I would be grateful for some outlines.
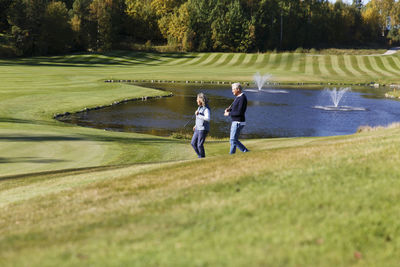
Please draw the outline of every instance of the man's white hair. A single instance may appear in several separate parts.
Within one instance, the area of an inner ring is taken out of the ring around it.
[[[233,83],[232,85],[232,89],[240,89],[238,90],[242,91],[242,87],[240,83],[238,81],[237,83]]]

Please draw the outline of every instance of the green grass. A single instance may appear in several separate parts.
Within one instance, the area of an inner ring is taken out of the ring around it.
[[[400,173],[400,128],[373,129],[349,136],[244,140],[251,153],[228,156],[229,142],[224,139],[211,139],[206,142],[207,159],[197,160],[188,140],[158,137],[133,133],[111,132],[63,124],[52,119],[54,114],[114,103],[119,100],[167,94],[161,91],[119,83],[104,83],[108,79],[138,79],[251,81],[255,72],[272,73],[274,82],[351,83],[362,82],[399,83],[399,55],[383,56],[328,54],[254,54],[248,58],[243,54],[204,53],[176,54],[128,53],[118,51],[108,54],[74,55],[0,60],[0,207],[0,266],[290,266],[397,266],[400,229],[398,225]]]

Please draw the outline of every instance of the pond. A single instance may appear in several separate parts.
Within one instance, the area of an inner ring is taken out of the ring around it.
[[[364,125],[375,126],[381,125],[385,126],[393,122],[400,121],[400,102],[384,98],[384,90],[369,88],[353,88],[343,93],[338,106],[334,106],[332,96],[333,88],[308,89],[272,88],[265,88],[260,91],[251,85],[244,88],[248,99],[248,107],[246,115],[247,124],[242,133],[241,138],[299,137],[304,136],[323,136],[342,135],[355,133],[359,127]],[[229,84],[224,85],[208,84],[156,83],[141,84],[139,85],[173,92],[173,97],[160,98],[143,101],[132,101],[96,110],[72,114],[61,118],[62,121],[88,127],[119,131],[136,132],[164,136],[169,136],[175,132],[191,133],[195,121],[190,121],[196,109],[196,96],[199,92],[203,92],[209,97],[211,112],[210,136],[221,138],[229,136],[230,119],[223,116],[224,109],[230,105],[234,98]]]

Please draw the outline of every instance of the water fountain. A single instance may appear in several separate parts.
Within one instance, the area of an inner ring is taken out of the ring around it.
[[[288,93],[288,91],[284,90],[275,90],[277,89],[272,90],[268,90],[262,89],[265,83],[269,80],[272,75],[270,74],[265,74],[261,76],[261,75],[258,71],[255,75],[254,73],[253,80],[254,82],[257,87],[257,89],[247,89],[244,91],[253,92],[258,92],[277,93]]]
[[[263,86],[271,76],[270,74],[264,74],[262,77],[261,75],[258,71],[253,77],[253,79],[259,91],[261,91],[261,90]]]
[[[319,109],[321,109],[329,111],[363,111],[367,109],[361,107],[341,106],[339,104],[346,92],[351,91],[351,87],[347,87],[345,88],[340,88],[338,91],[337,88],[329,89],[330,88],[325,88],[324,93],[328,94],[333,104],[334,105],[320,106],[314,106],[314,108]]]

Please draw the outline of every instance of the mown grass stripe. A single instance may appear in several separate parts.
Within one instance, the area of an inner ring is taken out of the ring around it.
[[[306,61],[307,56],[305,54],[301,54],[299,58],[298,68],[298,72],[301,73],[305,73],[306,69]]]
[[[384,57],[387,61],[388,63],[395,72],[400,71],[400,67],[396,64],[393,57]]]
[[[210,57],[211,53],[204,53],[199,59],[193,62],[192,62],[189,64],[188,65],[192,66],[201,64],[201,63],[205,61]]]
[[[244,60],[245,60],[246,55],[244,52],[242,55],[241,53],[235,65],[241,66],[242,65]]]
[[[383,69],[383,66],[379,66],[379,65],[378,61],[377,61],[375,56],[370,56],[369,58],[368,56],[370,63],[371,67],[376,70],[384,76],[392,76],[392,74],[388,72]]]
[[[260,54],[258,60],[257,58],[256,67],[259,68],[266,68],[268,65],[270,57],[270,54]]]
[[[391,58],[395,64],[398,69],[400,69],[400,60],[398,56],[392,56]]]
[[[66,62],[70,63],[79,64],[84,60],[86,61],[90,61],[92,59],[93,55],[85,55],[81,57],[82,56],[78,56],[74,55],[72,56],[67,58]]]
[[[304,69],[304,73],[313,75],[314,74],[312,70],[312,57],[311,55],[307,55],[304,60],[304,64],[305,68]]]
[[[290,53],[282,53],[281,55],[281,59],[279,65],[278,64],[277,69],[282,70],[284,70],[286,66]]]
[[[181,57],[182,56],[178,53],[169,53],[171,54],[166,54],[161,57],[159,63],[157,64],[165,65],[169,63],[180,59]]]
[[[352,55],[343,55],[343,61],[345,69],[346,69],[350,72],[351,72],[353,77],[356,76],[358,77],[363,74],[353,67],[352,61],[351,63],[353,57],[355,56]]]
[[[340,69],[343,73],[345,73],[346,76],[353,77],[356,75],[348,69],[344,58],[344,55],[338,55],[337,58],[338,61],[338,65]]]
[[[313,59],[311,55],[307,55],[305,58],[305,68],[304,72],[307,74],[309,74],[314,75],[313,70]]]
[[[395,67],[395,65],[391,57],[382,57],[379,59],[381,59],[384,65],[390,72],[394,73],[394,75],[400,75],[400,70],[395,68],[394,65]]]
[[[236,65],[236,62],[237,64],[239,58],[241,54],[235,53],[234,52],[233,56],[230,61],[227,65],[231,66]]]
[[[321,75],[325,76],[329,76],[330,73],[329,72],[326,66],[326,65],[325,61],[324,56],[320,55],[318,56],[317,56],[319,68],[321,72]]]
[[[220,65],[225,61],[229,54],[227,53],[221,53],[222,55],[214,64],[213,66],[218,66]]]
[[[299,72],[300,66],[302,59],[301,60],[302,54],[294,53],[294,59],[292,65],[292,71],[297,72]]]
[[[337,75],[343,76],[341,77],[348,75],[342,68],[341,64],[343,64],[339,62],[339,56],[337,55],[332,55],[331,57],[332,63],[332,67],[336,72],[337,73],[339,74]]]
[[[246,56],[242,63],[242,67],[246,67],[254,56],[256,54],[246,54]]]
[[[381,69],[384,73],[388,74],[388,76],[398,75],[398,73],[394,72],[389,70],[383,62],[381,58],[382,57],[374,57],[374,59],[377,65],[377,67]]]
[[[66,62],[67,63],[72,61],[75,56],[73,55],[69,55],[71,56],[67,56],[63,57],[64,62]]]
[[[313,71],[315,75],[321,75],[321,72],[319,62],[319,56],[312,56],[312,61]]]
[[[361,69],[358,62],[357,57],[358,56],[350,56],[350,63],[353,69],[359,73],[361,74],[359,75],[366,76],[370,76],[369,73],[366,72]]]
[[[210,61],[206,64],[203,65],[205,66],[209,66],[214,64],[220,59],[223,54],[221,53],[217,53],[215,57]]]
[[[51,60],[54,62],[61,62],[65,61],[67,57],[65,56],[56,56]]]
[[[196,57],[194,53],[189,53],[191,54],[185,54],[185,56],[178,60],[169,62],[170,63],[164,64],[167,65],[181,65],[186,63],[192,60]]]
[[[191,62],[196,59],[199,58],[199,53],[191,53],[190,55],[186,60],[186,61],[180,63],[180,65],[184,65],[190,62]]]
[[[335,70],[332,65],[332,59],[330,55],[325,55],[324,58],[326,68],[328,71],[330,75],[335,75],[335,76],[339,74],[335,71]]]
[[[275,69],[279,68],[280,65],[282,60],[282,53],[277,53],[279,54],[274,54],[270,56],[269,68],[271,69]]]
[[[109,60],[110,64],[135,64],[137,63],[132,61],[119,57],[113,57],[107,56],[108,60]]]
[[[212,61],[218,54],[219,53],[210,53],[210,56],[204,61],[199,64],[198,65],[198,66],[202,66],[206,65]]]
[[[230,53],[228,53],[223,62],[222,62],[218,65],[216,66],[226,66],[231,60],[233,58],[234,54]]]
[[[252,54],[250,60],[243,66],[246,67],[250,67],[255,66],[258,58],[259,58],[259,54]]]
[[[283,70],[288,71],[290,71],[292,69],[294,58],[294,54],[292,53],[288,53],[286,59],[286,64],[284,66]]]
[[[377,74],[372,70],[370,68],[369,70],[366,64],[365,56],[356,56],[356,59],[359,67],[363,72],[367,73],[367,75],[372,77],[373,76]],[[368,63],[369,65],[369,62]]]
[[[79,64],[84,64],[88,63],[86,61],[90,62],[90,64],[96,64],[94,65],[101,64],[105,64],[107,61],[106,60],[101,58],[100,56],[96,55],[92,55],[91,57],[87,57],[85,61],[77,59],[78,60],[74,62],[77,62]]]
[[[164,60],[164,54],[161,54],[157,55],[152,53],[138,52],[133,52],[126,54],[126,57],[121,57],[129,62],[136,64],[140,63],[157,64],[158,64]]]
[[[370,60],[370,56],[363,56],[362,59],[363,63],[365,67],[368,71],[368,72],[373,73],[375,74],[372,76],[378,76],[376,77],[383,76],[383,74],[379,72],[378,71],[378,70],[373,68],[371,65]]]
[[[115,64],[116,62],[109,57],[102,55],[98,55],[94,56],[91,60],[90,58],[90,61],[96,64]]]

